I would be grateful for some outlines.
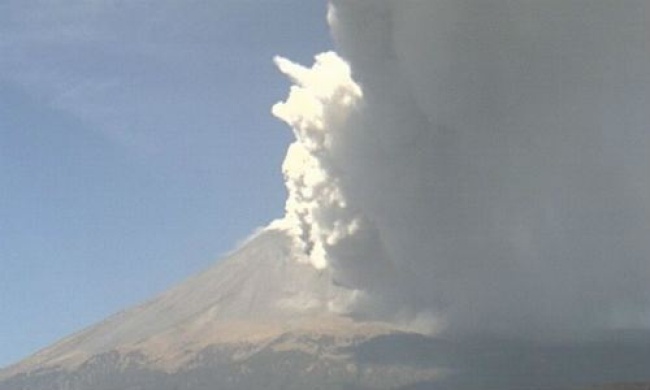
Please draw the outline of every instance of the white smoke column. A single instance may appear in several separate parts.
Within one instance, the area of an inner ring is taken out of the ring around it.
[[[292,127],[296,140],[289,148],[282,168],[288,192],[286,207],[286,222],[316,268],[322,269],[330,264],[327,247],[334,245],[343,237],[354,233],[359,227],[358,217],[349,208],[332,165],[330,155],[336,133],[362,95],[360,87],[352,80],[348,65],[333,52],[318,55],[313,69],[308,69],[277,56],[275,61],[280,70],[292,79],[296,85],[291,88],[290,96],[285,103],[278,103],[273,108],[272,113]]]
[[[650,3],[646,0],[626,0],[614,3],[608,0],[443,0],[429,1],[334,0],[329,15],[339,52],[350,64],[353,76],[363,91],[346,104],[319,96],[321,119],[313,122],[317,130],[302,131],[313,114],[280,115],[294,127],[306,166],[316,174],[288,175],[288,218],[297,219],[301,236],[314,250],[317,266],[331,265],[338,280],[371,296],[367,310],[381,316],[391,313],[442,317],[452,331],[493,332],[530,337],[569,337],[615,327],[638,327],[650,324],[650,208]],[[304,89],[307,71],[289,72]]]
[[[277,66],[295,83],[286,102],[276,104],[273,108],[273,114],[290,125],[297,140],[290,145],[282,168],[288,193],[285,218],[280,224],[290,231],[316,269],[331,268],[335,284],[349,288],[352,293],[348,302],[332,302],[333,310],[365,318],[384,318],[402,299],[389,285],[399,279],[394,269],[389,263],[376,230],[371,221],[362,214],[360,206],[349,203],[341,178],[345,174],[337,164],[336,158],[354,130],[350,124],[349,118],[360,109],[359,105],[363,95],[362,90],[351,77],[349,65],[334,52],[319,54],[312,69],[308,69],[280,57],[275,59]],[[407,304],[400,314],[403,318],[409,309]],[[393,314],[391,320],[397,319]]]

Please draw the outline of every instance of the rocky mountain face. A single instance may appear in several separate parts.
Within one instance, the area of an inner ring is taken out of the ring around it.
[[[230,389],[234,390],[277,389],[504,389],[577,388],[616,382],[650,382],[650,336],[646,333],[618,334],[592,342],[550,345],[480,336],[460,339],[428,336],[406,331],[395,325],[385,323],[356,321],[336,309],[350,292],[332,283],[328,271],[317,271],[295,250],[285,232],[266,229],[215,266],[144,304],[117,314],[107,320],[71,336],[0,372],[0,390],[197,390]]]

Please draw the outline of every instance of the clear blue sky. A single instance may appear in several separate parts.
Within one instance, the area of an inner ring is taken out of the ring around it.
[[[275,69],[271,60],[276,53],[309,64],[314,53],[331,48],[325,20],[324,0],[92,0],[46,1],[3,0],[0,4],[0,366],[7,365],[68,334],[149,297],[207,267],[257,227],[282,214],[285,194],[279,169],[291,132],[269,114],[270,106],[288,93],[288,83]]]

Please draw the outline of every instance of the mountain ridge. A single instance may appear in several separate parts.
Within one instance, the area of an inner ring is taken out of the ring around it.
[[[650,382],[650,333],[617,333],[599,340],[565,344],[541,344],[525,340],[497,338],[493,336],[457,337],[452,334],[430,335],[414,332],[398,324],[358,320],[342,309],[355,293],[334,283],[328,270],[315,269],[286,232],[276,229],[264,229],[213,266],[144,303],[116,314],[101,322],[72,335],[20,362],[0,371],[0,390],[242,390],[323,390],[437,389],[444,390],[514,390],[541,388],[560,390],[582,388],[616,382]]]
[[[327,306],[337,299],[345,299],[348,292],[332,283],[326,270],[316,270],[300,252],[294,248],[289,236],[278,229],[264,229],[213,266],[140,305],[117,313],[100,322],[63,339],[20,362],[0,371],[0,379],[39,367],[75,367],[92,356],[114,350],[169,350],[175,348],[190,348],[195,351],[212,343],[230,343],[242,341],[259,341],[274,337],[291,328],[317,329],[324,328],[331,332],[337,327],[355,328],[354,321],[332,313]],[[384,325],[363,324],[362,328],[366,331],[373,327],[377,329],[388,328]]]

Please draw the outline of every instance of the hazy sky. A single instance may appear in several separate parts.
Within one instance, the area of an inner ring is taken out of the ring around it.
[[[146,298],[210,264],[258,226],[282,215],[285,192],[279,170],[291,132],[269,113],[271,105],[285,96],[289,82],[279,75],[271,60],[276,53],[309,64],[314,53],[330,48],[324,2],[295,0],[254,1],[230,0],[67,0],[4,0],[0,7],[0,366],[4,366],[68,334]]]

